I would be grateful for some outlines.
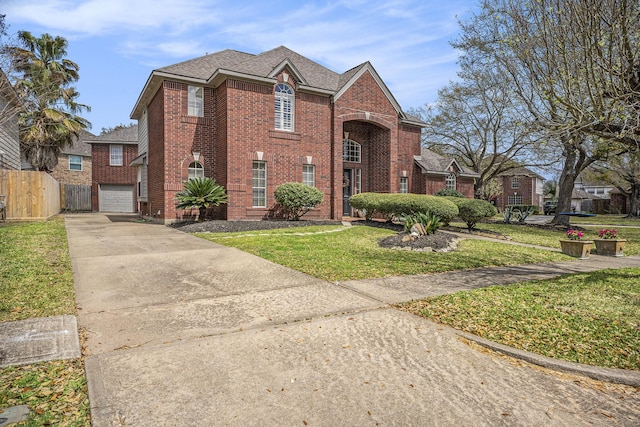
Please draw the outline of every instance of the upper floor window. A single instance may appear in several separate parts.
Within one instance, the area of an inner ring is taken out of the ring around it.
[[[69,155],[69,170],[82,171],[82,156],[73,155]]]
[[[315,165],[305,164],[304,166],[303,164],[302,177],[302,183],[310,186],[315,187]]]
[[[202,117],[204,116],[203,105],[203,88],[196,86],[188,86],[188,115],[193,116]]]
[[[294,130],[293,124],[294,122],[294,105],[295,97],[291,87],[283,83],[279,83],[275,89],[275,129],[281,130],[292,131]]]
[[[452,173],[450,173],[446,178],[446,188],[449,189],[456,190],[456,175]]]
[[[408,177],[400,177],[400,193],[408,193]]]
[[[203,165],[199,162],[192,162],[189,166],[188,173],[188,177],[189,179],[196,178],[204,178],[204,170]]]
[[[343,161],[348,162],[361,163],[361,148],[360,144],[352,140],[348,139],[343,139]]]
[[[514,189],[519,189],[520,185],[520,178],[518,177],[513,177],[511,181],[511,188]]]
[[[111,145],[109,146],[110,156],[110,160],[109,165],[112,166],[122,166],[123,164],[123,146],[121,145]]]

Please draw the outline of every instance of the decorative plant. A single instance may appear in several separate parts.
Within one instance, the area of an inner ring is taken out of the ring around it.
[[[580,240],[584,237],[584,233],[582,231],[570,229],[571,230],[567,230],[566,235],[569,240]]]
[[[410,231],[413,225],[419,222],[423,227],[427,235],[436,233],[435,232],[439,229],[441,218],[429,212],[419,212],[412,215],[407,215],[403,216],[405,231]]]
[[[316,188],[302,183],[294,182],[290,182],[279,185],[275,190],[274,194],[276,201],[280,206],[284,217],[289,220],[299,220],[302,216],[322,202],[324,196],[323,192]]]
[[[616,239],[617,237],[617,230],[613,229],[601,229],[603,230],[599,230],[598,236],[602,239]]]
[[[199,178],[192,178],[185,182],[183,191],[176,194],[177,209],[182,209],[199,208],[199,213],[198,221],[203,221],[208,208],[227,203],[228,197],[224,188],[216,183],[214,179],[198,177]]]

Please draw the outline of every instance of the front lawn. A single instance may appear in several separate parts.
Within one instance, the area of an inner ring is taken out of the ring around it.
[[[433,253],[393,250],[380,247],[377,241],[392,234],[390,230],[364,226],[355,226],[336,232],[329,233],[307,234],[313,232],[335,230],[336,226],[307,227],[304,234],[300,230],[282,229],[263,231],[256,233],[201,233],[195,235],[228,246],[235,247],[277,263],[329,281],[339,281],[391,276],[422,274],[483,267],[562,261],[572,259],[559,253],[480,240],[465,240],[461,242],[457,251],[446,253]]]
[[[398,305],[399,308],[487,339],[513,347],[558,359],[597,366],[636,370],[640,370],[640,268],[630,268],[571,275],[555,279],[536,281],[506,286],[496,286],[420,300]]]
[[[0,314],[0,321],[13,321],[36,317],[75,314],[75,297],[72,273],[63,218],[57,217],[49,221],[26,223],[6,224],[0,227]],[[62,426],[90,426],[90,415],[86,381],[82,359],[73,359],[38,363],[24,366],[0,368],[0,408],[26,404],[31,411],[28,420],[20,425],[35,426],[49,425]]]

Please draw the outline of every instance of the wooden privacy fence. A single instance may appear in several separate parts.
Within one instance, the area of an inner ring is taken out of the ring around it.
[[[91,200],[91,185],[83,185],[61,184],[61,195],[62,197],[61,204],[63,211],[92,211]]]
[[[58,181],[45,172],[34,171],[0,170],[0,194],[6,195],[6,220],[29,220],[46,219],[60,212],[61,208],[61,195]]]

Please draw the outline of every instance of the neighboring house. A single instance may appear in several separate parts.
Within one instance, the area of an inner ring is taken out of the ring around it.
[[[227,190],[229,201],[215,211],[216,217],[231,220],[264,218],[273,215],[275,202],[273,194],[277,185],[293,181],[315,186],[324,193],[324,201],[305,217],[338,219],[352,214],[348,201],[350,195],[362,192],[413,192],[426,186],[413,157],[420,154],[420,135],[424,123],[404,112],[371,64],[366,62],[342,74],[332,71],[285,47],[279,47],[257,55],[230,50],[226,50],[155,70],[150,75],[131,113],[139,125],[139,154],[133,163],[138,170],[142,214],[158,216],[162,222],[172,222],[188,217],[192,213],[176,210],[175,196],[190,177],[204,176],[213,178]]]
[[[615,186],[603,183],[585,181],[580,175],[574,183],[574,189],[572,190],[571,209],[578,212],[592,212],[600,214],[610,211],[610,207],[611,193]]]
[[[94,139],[96,136],[85,130],[81,130],[79,138],[74,138],[72,145],[63,148],[58,158],[58,163],[50,173],[60,184],[80,185],[86,185],[90,186],[92,182],[92,169],[91,146],[84,141]]]
[[[419,167],[419,171],[425,178],[415,180],[425,187],[420,187],[413,192],[424,194],[434,194],[443,189],[449,189],[456,190],[470,198],[474,198],[474,188],[475,180],[481,176],[479,174],[464,168],[452,157],[445,157],[434,152],[426,148],[422,148],[420,156],[414,156],[414,160]]]
[[[91,145],[92,171],[92,210],[102,212],[137,212],[138,208],[136,203],[138,175],[137,167],[130,165],[138,155],[138,125],[123,127],[110,132],[83,141]]]
[[[17,94],[11,85],[5,74],[0,69],[0,169],[8,169],[21,170],[21,162],[19,136],[18,114],[22,107],[22,103]]]
[[[495,178],[500,182],[502,189],[502,193],[496,198],[496,207],[500,210],[509,205],[530,205],[537,206],[542,213],[543,209],[543,184],[544,178],[538,174],[525,167],[518,167],[504,172]]]

